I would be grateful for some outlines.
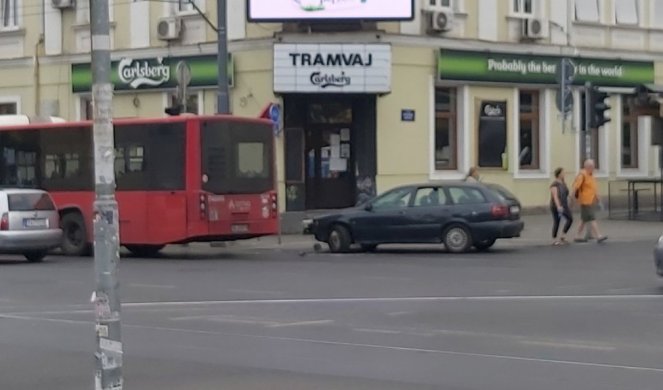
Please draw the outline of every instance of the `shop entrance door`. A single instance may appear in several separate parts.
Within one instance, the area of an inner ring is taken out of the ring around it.
[[[354,171],[354,160],[352,144],[352,102],[338,103],[328,101],[324,103],[310,103],[308,109],[308,118],[306,132],[306,204],[308,209],[331,209],[348,207],[356,204],[356,183]]]

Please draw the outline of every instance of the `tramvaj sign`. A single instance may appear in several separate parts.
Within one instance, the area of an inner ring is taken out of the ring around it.
[[[276,44],[274,48],[274,91],[278,93],[304,92],[331,93],[385,93],[390,92],[391,84],[391,46],[386,44]]]
[[[216,87],[218,80],[218,64],[216,55],[200,55],[198,56],[176,57],[137,58],[125,57],[111,63],[111,79],[115,91],[148,90],[153,89],[171,89],[177,86],[176,72],[177,64],[181,61],[185,62],[191,70],[191,81],[188,87]],[[89,62],[82,64],[73,64],[71,69],[72,75],[72,92],[77,93],[91,92],[92,74]],[[228,63],[228,70],[229,85],[234,86],[234,64],[232,54],[229,52]]]

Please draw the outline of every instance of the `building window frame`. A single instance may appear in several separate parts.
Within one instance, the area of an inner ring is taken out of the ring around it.
[[[456,87],[435,87],[435,109],[434,113],[435,119],[435,142],[434,149],[435,153],[434,157],[435,171],[453,171],[458,169],[458,131],[457,108],[458,92]],[[447,128],[447,145],[438,150],[438,134],[440,131],[440,123],[445,123]],[[437,99],[440,93],[445,94],[449,96],[449,100],[447,105],[448,109],[439,109],[439,105]],[[445,147],[448,148],[448,164],[444,165],[442,161]]]
[[[655,29],[659,29],[657,30],[663,29],[663,1],[658,0],[658,1],[654,0],[649,3],[650,8],[648,13],[649,15],[649,27]],[[643,18],[645,13],[646,12],[642,12]]]
[[[436,87],[446,87],[455,89],[456,93],[456,106],[455,104],[456,129],[463,129],[468,128],[471,124],[471,118],[470,87],[467,85],[462,85],[453,83],[437,84],[435,76],[430,76],[429,93],[429,179],[433,181],[442,180],[460,180],[465,177],[470,166],[471,145],[470,140],[471,135],[469,131],[456,131],[456,169],[436,170],[436,121],[435,98]]]
[[[188,96],[196,96],[198,108],[196,112],[188,112],[196,115],[204,115],[204,89],[197,89],[188,91]],[[172,106],[175,92],[171,91],[168,91],[163,94],[163,103],[164,109],[168,107]]]
[[[609,175],[609,166],[608,155],[609,139],[608,135],[612,134],[612,129],[613,123],[612,121],[605,124],[602,129],[596,129],[592,130],[591,138],[593,154],[592,158],[595,160],[596,168],[596,172],[595,176],[601,178],[607,178]],[[581,170],[584,159],[584,150],[581,149],[582,141],[581,137],[586,136],[582,130],[584,126],[582,114],[584,110],[584,102],[583,98],[584,92],[580,89],[574,90],[574,101],[578,103],[574,105],[574,128],[577,129],[576,134],[576,164],[577,170]],[[614,108],[614,105],[610,104]]]
[[[23,0],[0,0],[0,31],[14,31],[20,29],[22,24],[22,16],[21,9],[23,5]]]
[[[613,21],[616,25],[623,26],[640,26],[642,22],[643,11],[640,0],[614,0],[613,5]],[[656,5],[654,0],[652,6]]]
[[[206,12],[205,1],[203,0],[174,0],[171,4],[173,14],[178,16],[199,15],[198,11],[196,9],[192,4],[191,1],[194,1],[196,5],[201,12],[204,13]]]
[[[18,96],[0,96],[0,107],[5,105],[8,106],[13,104],[15,108],[15,112],[14,113],[10,113],[0,114],[1,115],[19,115],[22,113],[21,104],[21,98]]]
[[[517,144],[516,142],[517,163],[518,169],[524,171],[539,171],[542,165],[542,130],[542,100],[543,91],[534,89],[518,89],[517,111],[516,132]],[[530,126],[531,147],[532,151],[529,152],[531,156],[531,161],[527,164],[523,164],[523,159],[527,156],[522,145],[522,122],[529,122]],[[531,109],[528,111],[523,111],[522,98],[525,93],[531,96]]]
[[[86,25],[90,24],[90,0],[76,0],[75,17],[76,25]],[[110,22],[114,22],[114,0],[109,0],[109,18]]]
[[[538,0],[510,0],[510,10],[509,14],[514,17],[527,18],[534,17],[537,13],[537,6]]]
[[[586,23],[601,23],[602,19],[602,11],[601,2],[598,0],[574,0],[574,12],[573,16],[575,22]],[[591,5],[591,9],[585,7],[590,7]],[[582,12],[578,11],[582,9]]]
[[[640,155],[639,122],[638,113],[629,105],[629,99],[627,95],[619,95],[620,112],[619,141],[619,166],[621,170],[640,170]],[[627,138],[629,142],[629,151],[630,157],[628,163],[625,163],[625,158],[624,142]],[[625,134],[627,127],[629,135]]]

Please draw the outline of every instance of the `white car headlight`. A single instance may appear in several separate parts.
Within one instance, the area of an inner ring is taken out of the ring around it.
[[[659,247],[663,247],[663,235],[659,237],[657,244]]]

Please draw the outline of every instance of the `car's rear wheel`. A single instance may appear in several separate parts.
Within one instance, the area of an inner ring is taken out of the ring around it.
[[[24,253],[24,257],[26,258],[28,262],[35,263],[42,262],[46,255],[46,252],[42,251],[30,251],[32,252],[28,252]]]
[[[87,241],[87,234],[84,220],[82,215],[77,212],[71,212],[66,214],[62,217],[61,224],[63,231],[63,240],[61,246],[62,251],[65,255],[72,256],[84,256],[89,254],[90,247]]]
[[[361,248],[364,252],[375,252],[378,246],[377,244],[363,244],[362,243]]]
[[[485,240],[474,243],[474,247],[479,251],[486,251],[492,247],[496,242],[496,239],[487,239],[489,240]]]
[[[349,231],[345,226],[339,225],[335,225],[332,229],[329,235],[328,242],[329,248],[332,253],[343,253],[348,251],[352,242],[351,235]]]
[[[456,253],[460,253],[467,252],[472,245],[472,241],[470,232],[467,228],[461,225],[452,225],[446,229],[443,235],[443,241],[446,248],[449,252]]]
[[[144,257],[148,258],[157,256],[161,250],[166,246],[164,245],[126,245],[125,247],[134,255],[138,257]]]

